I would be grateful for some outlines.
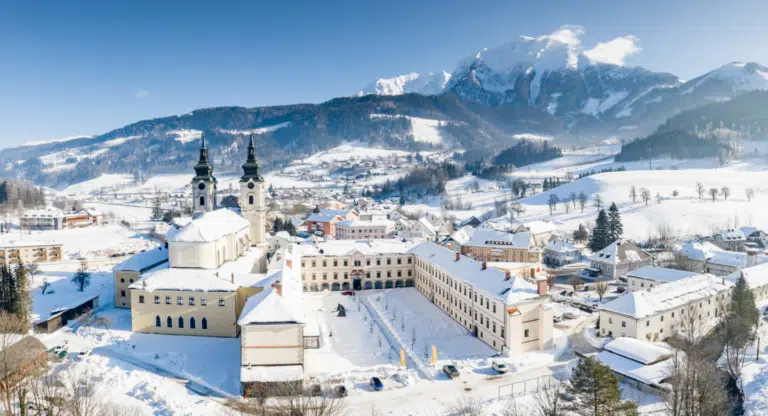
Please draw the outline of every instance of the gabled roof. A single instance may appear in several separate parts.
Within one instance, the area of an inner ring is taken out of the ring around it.
[[[422,242],[408,251],[450,275],[455,279],[470,285],[487,296],[500,300],[507,305],[514,305],[524,300],[538,298],[536,285],[514,275],[507,281],[506,273],[492,267],[482,268],[482,263],[469,258],[431,242]],[[458,254],[459,260],[455,261]]]
[[[670,349],[661,346],[650,342],[629,337],[619,337],[610,342],[605,345],[605,349],[622,356],[646,365],[652,364],[670,357],[672,352]]]
[[[657,286],[646,291],[635,291],[628,293],[600,306],[598,310],[613,312],[639,319],[647,317],[679,307],[699,299],[707,298],[731,287],[732,283],[723,278],[719,278],[709,274],[703,274]]]
[[[594,254],[590,258],[590,260],[603,263],[616,264],[630,262],[638,262],[647,260],[651,257],[644,251],[631,242],[621,239],[620,239]]]
[[[365,255],[388,254],[404,254],[416,244],[414,241],[393,239],[375,239],[371,240],[336,240],[322,241],[314,243],[310,242],[304,242],[296,245],[295,249],[302,253],[302,256],[337,256],[350,255],[355,252],[359,252]]]
[[[665,268],[659,267],[646,266],[641,268],[630,271],[626,274],[626,277],[633,277],[660,282],[670,282],[698,275],[697,273]]]
[[[724,241],[742,241],[746,239],[745,235],[741,230],[733,229],[723,229],[718,232],[718,235],[720,235]]]
[[[544,248],[544,250],[555,251],[553,252],[564,253],[576,252],[580,250],[576,246],[569,242],[561,239],[557,239],[549,242]]]
[[[483,230],[477,229],[471,236],[469,241],[464,245],[475,247],[496,247],[522,249],[530,249],[533,245],[533,238],[531,232],[510,233],[492,230]]]
[[[167,238],[169,242],[210,242],[215,241],[228,234],[232,234],[250,227],[250,223],[241,216],[228,209],[223,208],[208,212],[204,212]]]

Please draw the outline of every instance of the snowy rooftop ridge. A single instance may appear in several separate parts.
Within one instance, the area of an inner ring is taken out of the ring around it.
[[[298,323],[302,324],[306,322],[303,300],[302,284],[300,276],[300,252],[295,250],[296,246],[292,245],[284,248],[277,253],[270,265],[270,273],[260,284],[262,290],[256,294],[247,298],[246,303],[237,321],[238,325],[284,323]]]
[[[168,250],[161,246],[157,248],[141,252],[127,259],[113,268],[113,271],[133,271],[142,272],[156,266],[168,261]]]
[[[600,262],[602,263],[617,264],[624,262],[638,262],[646,260],[650,257],[647,253],[632,243],[623,239],[619,239],[590,257],[590,260]]]
[[[549,242],[543,249],[561,253],[567,253],[577,251],[579,250],[575,245],[570,242],[561,239],[557,239]]]
[[[670,282],[686,278],[692,277],[697,275],[697,273],[659,267],[646,266],[641,268],[633,270],[627,273],[626,276],[661,282]]]
[[[653,343],[629,337],[621,337],[612,341],[605,345],[605,349],[622,356],[646,365],[652,364],[665,359],[669,358],[672,352],[668,349]]]
[[[375,239],[373,240],[334,240],[315,242],[306,242],[298,244],[295,249],[299,251],[303,256],[339,256],[350,255],[354,252],[359,252],[364,255],[393,254],[406,254],[417,242],[409,240],[404,241],[396,239]]]
[[[530,249],[533,245],[533,240],[532,233],[528,232],[510,233],[492,230],[478,230],[474,231],[466,245],[477,247],[506,247],[518,249]]]
[[[250,227],[250,223],[241,216],[230,210],[225,208],[221,208],[213,211],[203,213],[198,217],[193,219],[168,238],[168,242],[210,242],[218,240],[225,235],[234,233]]]
[[[489,296],[503,301],[507,305],[514,305],[522,301],[539,297],[536,285],[513,275],[508,281],[505,272],[491,267],[483,268],[483,264],[479,262],[431,242],[422,242],[408,251],[458,280],[462,281]]]
[[[637,291],[626,294],[600,306],[599,310],[618,313],[638,319],[647,317],[686,305],[691,302],[706,298],[731,288],[732,283],[724,278],[719,278],[710,274],[702,274],[688,278],[679,280],[652,288],[646,291]]]

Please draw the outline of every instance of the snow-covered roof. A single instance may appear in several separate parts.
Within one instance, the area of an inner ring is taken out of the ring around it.
[[[225,263],[217,269],[175,268],[166,267],[153,269],[147,273],[139,280],[131,285],[130,289],[150,291],[166,290],[185,291],[220,292],[229,292],[236,291],[238,287],[255,287],[263,285],[266,276],[262,273],[257,273],[258,267],[256,263],[262,256],[261,250],[252,248],[243,255],[234,261]]]
[[[296,245],[296,249],[304,256],[338,256],[349,255],[356,251],[366,255],[391,254],[405,254],[410,249],[416,245],[417,241],[407,240],[405,241],[397,239],[375,239],[371,240],[333,240],[317,242],[316,243],[306,242]]]
[[[523,223],[517,220],[510,219],[507,215],[496,218],[487,220],[478,226],[479,229],[487,229],[501,231],[508,231],[519,228]]]
[[[273,366],[241,366],[241,382],[277,382],[298,381],[304,379],[303,369],[303,365],[277,365]]]
[[[744,226],[739,229],[744,235],[744,236],[748,237],[750,236],[754,233],[761,231],[758,227],[752,226]]]
[[[161,246],[160,247],[138,253],[119,264],[114,267],[112,271],[131,271],[142,272],[163,263],[168,261],[168,250]]]
[[[336,227],[346,227],[350,228],[367,227],[394,227],[394,222],[390,220],[384,219],[376,219],[372,220],[346,220],[335,223]]]
[[[465,226],[454,232],[451,236],[452,239],[461,245],[467,244],[476,230],[474,227],[469,226]]]
[[[689,242],[679,247],[677,253],[693,260],[705,262],[711,264],[740,268],[747,266],[748,254],[741,252],[735,252],[724,250],[709,242],[705,241],[703,242]],[[768,256],[760,254],[756,259],[758,264],[762,264],[768,262]]]
[[[741,230],[733,229],[723,229],[718,232],[722,239],[726,241],[744,241],[746,238],[744,234]]]
[[[210,242],[215,241],[229,234],[233,234],[250,227],[250,223],[241,216],[228,209],[223,208],[201,214],[167,238],[169,242]]]
[[[647,260],[651,257],[644,251],[631,242],[621,239],[619,239],[591,256],[590,260],[603,263],[614,264],[629,262],[633,263]]]
[[[768,263],[763,263],[755,266],[744,268],[727,276],[727,280],[734,282],[743,274],[749,285],[750,289],[754,290],[756,288],[768,285]]]
[[[678,254],[682,255],[692,260],[701,261],[703,262],[712,257],[714,252],[725,251],[710,242],[704,241],[702,242],[688,242],[677,248]]]
[[[330,222],[334,220],[335,219],[341,220],[343,218],[339,216],[334,214],[313,213],[308,217],[304,220],[306,221],[315,222]]]
[[[417,222],[427,231],[433,234],[437,234],[440,228],[436,226],[425,217],[420,217]]]
[[[302,324],[306,322],[303,300],[302,283],[297,271],[298,265],[295,264],[300,257],[298,252],[293,251],[294,247],[287,247],[278,254],[279,258],[275,259],[270,266],[270,272],[261,284],[262,291],[247,298],[246,303],[237,321],[239,325],[290,323],[298,323]],[[292,262],[289,267],[288,260]]]
[[[49,218],[60,217],[64,216],[63,210],[58,209],[38,209],[36,210],[26,210],[22,217],[37,218]]]
[[[658,267],[646,266],[641,268],[633,270],[627,273],[625,277],[633,277],[660,282],[670,282],[698,275],[697,273]]]
[[[499,247],[521,249],[530,249],[533,245],[533,240],[531,232],[510,233],[492,230],[483,230],[477,229],[472,235],[469,241],[464,245],[476,247]]]
[[[627,358],[609,351],[602,351],[594,356],[598,361],[607,366],[613,371],[624,376],[634,379],[648,385],[658,385],[668,378],[670,373],[669,360],[662,361],[652,365],[645,365],[639,362]]]
[[[459,254],[459,261],[455,261],[458,253],[431,242],[422,242],[408,251],[458,280],[467,283],[488,296],[501,300],[507,305],[514,305],[524,300],[538,297],[536,285],[513,275],[509,280],[506,280],[506,273],[492,267],[488,267],[483,271],[482,263]]]
[[[533,221],[529,222],[526,222],[521,225],[535,235],[546,233],[550,233],[556,231],[557,227],[553,223],[546,221]]]
[[[560,253],[568,253],[577,252],[580,250],[570,242],[559,239],[549,241],[544,248],[544,250],[552,251]]]
[[[652,364],[670,357],[671,353],[669,349],[650,342],[629,337],[619,337],[610,342],[605,345],[605,349],[622,356],[646,365]]]
[[[600,306],[598,310],[613,312],[639,319],[647,317],[683,306],[697,300],[707,298],[730,288],[732,283],[723,278],[719,278],[709,274],[702,274],[654,287],[646,291],[635,291],[628,293]]]

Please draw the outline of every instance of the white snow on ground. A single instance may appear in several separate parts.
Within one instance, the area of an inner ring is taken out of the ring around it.
[[[83,292],[79,292],[71,280],[80,263],[76,264],[59,264],[41,265],[39,275],[35,276],[30,286],[33,299],[33,305],[32,318],[33,322],[50,315],[60,308],[68,308],[76,306],[88,300],[98,294],[101,302],[112,301],[113,295],[113,286],[111,266],[92,266],[88,269],[91,274],[90,284]],[[45,279],[50,285],[43,295],[40,287]]]
[[[414,369],[401,369],[399,351],[391,347],[386,337],[375,323],[366,309],[361,304],[358,312],[359,291],[357,297],[344,296],[337,292],[308,293],[304,295],[308,316],[307,328],[314,327],[319,329],[321,339],[319,349],[305,349],[305,373],[315,382],[332,385],[345,384],[351,395],[372,391],[368,383],[371,377],[376,376],[381,377],[386,389],[401,388],[417,381],[418,375]],[[339,304],[345,305],[347,316],[338,318],[338,313],[334,312]]]
[[[176,136],[174,139],[179,142],[183,143],[187,143],[193,141],[201,139],[202,134],[202,130],[186,129],[181,129],[179,130],[172,130],[167,132],[167,134],[172,136]]]
[[[21,146],[35,146],[43,144],[61,143],[77,139],[84,138],[91,138],[95,136],[89,135],[76,135],[74,136],[69,136],[64,138],[60,138],[47,140],[31,141],[26,142]]]
[[[443,142],[443,140],[438,127],[441,121],[439,120],[408,116],[396,116],[381,114],[372,114],[370,118],[407,118],[411,123],[413,136],[415,141],[435,144],[439,144]]]
[[[397,150],[373,148],[368,147],[367,143],[359,142],[356,141],[347,143],[331,149],[317,153],[300,161],[294,162],[293,165],[302,164],[315,165],[328,162],[351,161],[349,162],[377,159],[397,156],[398,157],[405,157],[412,154],[411,152]]]
[[[218,131],[228,134],[237,135],[262,134],[280,129],[291,125],[291,122],[285,122],[270,126],[265,126],[252,129],[248,130],[236,130],[218,129]]]
[[[147,207],[123,205],[117,204],[88,202],[88,206],[99,210],[104,213],[110,213],[115,215],[116,220],[120,221],[123,220],[133,224],[150,220],[152,208]]]
[[[105,141],[102,144],[103,147],[112,147],[120,145],[132,140],[138,139],[144,136],[137,135],[133,135],[135,136],[130,136],[117,138]]]
[[[764,315],[761,314],[761,322],[759,327],[760,349],[760,356],[759,360],[756,359],[757,349],[757,343],[753,343],[748,349],[745,356],[744,365],[741,374],[741,380],[744,390],[744,412],[745,416],[755,416],[768,414],[768,321],[764,319]],[[768,306],[768,300],[764,300],[757,305],[761,312]],[[719,361],[721,368],[724,364],[724,355]]]
[[[69,186],[60,191],[66,195],[77,195],[88,194],[96,190],[103,188],[129,184],[133,182],[133,176],[125,174],[103,174],[98,177]]]
[[[525,133],[521,134],[514,134],[511,138],[517,139],[538,140],[545,141],[549,141],[553,140],[553,136],[547,136],[535,134],[528,133]]]

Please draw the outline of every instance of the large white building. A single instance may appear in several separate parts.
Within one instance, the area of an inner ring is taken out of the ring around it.
[[[628,291],[631,292],[641,290],[646,290],[664,284],[691,277],[696,276],[697,273],[665,268],[647,266],[628,272],[626,275]]]
[[[747,267],[768,262],[768,257],[750,249],[746,252],[727,251],[708,241],[701,242],[688,242],[677,248],[675,254],[675,260],[679,267],[685,270],[700,273],[708,273],[720,276],[725,276]]]
[[[346,220],[335,223],[335,228],[336,232],[335,237],[340,240],[351,239],[380,239],[393,238],[395,231],[395,222],[387,219],[379,219],[359,220]]]

